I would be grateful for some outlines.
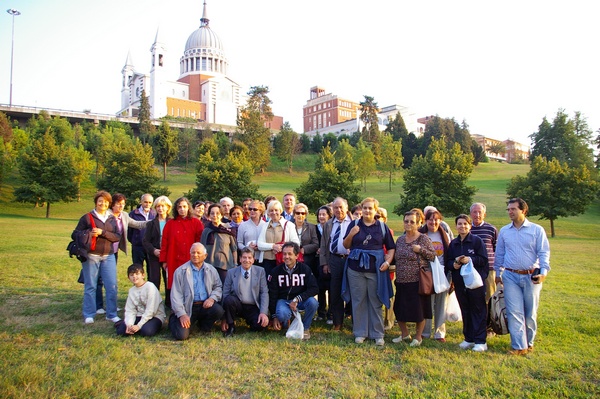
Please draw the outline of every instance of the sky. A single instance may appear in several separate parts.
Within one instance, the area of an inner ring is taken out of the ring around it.
[[[502,140],[509,138],[529,144],[529,135],[537,130],[544,117],[552,120],[560,108],[570,115],[579,110],[596,133],[600,128],[600,75],[598,71],[598,39],[600,35],[596,2],[587,0],[556,1],[508,0],[502,2],[422,0],[310,0],[298,1],[264,0],[207,0],[209,26],[221,38],[229,63],[229,76],[247,91],[250,86],[269,86],[274,113],[289,121],[295,131],[302,133],[302,107],[308,100],[311,86],[319,86],[340,97],[359,102],[367,95],[373,97],[380,107],[396,104],[409,107],[417,116],[436,115],[467,122],[471,132]],[[164,64],[174,82],[179,76],[179,64],[188,36],[200,26],[204,0],[52,0],[0,0],[4,9],[18,9],[22,14],[14,18],[13,105],[115,114],[120,109],[121,72],[129,50],[137,71],[147,73],[150,68],[150,50],[158,28],[168,50]],[[0,103],[9,104],[12,17],[4,10],[0,16]]]

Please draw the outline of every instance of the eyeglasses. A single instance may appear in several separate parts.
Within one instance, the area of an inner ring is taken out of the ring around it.
[[[369,233],[363,242],[363,245],[367,245],[370,239],[372,239],[372,237]]]
[[[404,224],[416,224],[416,221],[410,220],[404,220]]]
[[[248,208],[249,211],[259,211],[259,209],[257,208]]]
[[[306,212],[295,212],[296,215],[306,215]]]

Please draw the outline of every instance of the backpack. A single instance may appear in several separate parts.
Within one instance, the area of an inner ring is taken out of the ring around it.
[[[504,295],[504,288],[502,284],[498,284],[495,292],[491,298],[489,302],[489,310],[490,324],[494,332],[499,335],[505,335],[509,333],[508,326]]]
[[[91,229],[87,229],[85,230],[74,230],[71,235],[72,241],[68,244],[66,249],[69,253],[70,258],[76,257],[79,261],[83,263],[87,260],[87,255],[89,250],[95,249],[96,237],[93,237],[91,233]],[[95,224],[92,216],[89,212],[89,216],[92,228],[95,228]]]

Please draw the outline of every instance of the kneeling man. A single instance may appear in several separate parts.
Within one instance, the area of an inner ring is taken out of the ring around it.
[[[241,266],[229,270],[224,283],[223,294],[223,306],[225,313],[225,318],[222,323],[222,330],[225,337],[229,337],[233,335],[235,327],[234,320],[237,315],[244,317],[251,331],[260,331],[267,326],[269,321],[268,316],[269,297],[266,278],[264,268],[257,266],[253,266],[254,260],[254,251],[247,247],[241,250]]]
[[[214,323],[222,318],[224,311],[219,302],[222,296],[222,284],[217,271],[213,266],[204,261],[207,256],[206,248],[200,243],[194,243],[190,250],[190,261],[179,267],[174,273],[171,294],[171,303],[172,313],[169,319],[169,327],[175,340],[184,340],[189,338],[190,329],[193,324],[197,323],[201,331],[210,332]]]

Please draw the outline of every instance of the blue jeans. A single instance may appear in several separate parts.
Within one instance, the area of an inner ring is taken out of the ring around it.
[[[82,267],[84,280],[83,312],[83,318],[93,318],[96,314],[96,296],[98,280],[99,275],[102,279],[106,293],[106,318],[112,318],[117,317],[117,289],[116,262],[114,254],[103,256],[89,254],[86,261],[82,263]]]
[[[505,302],[507,314],[509,331],[511,338],[511,344],[512,348],[521,350],[526,349],[530,346],[533,347],[537,328],[537,312],[542,284],[533,284],[530,275],[522,275],[505,270],[502,276],[504,287]]]
[[[313,296],[297,304],[298,311],[304,310],[303,322],[304,330],[309,330],[313,320],[313,318],[318,308],[318,302]],[[281,323],[284,328],[287,328],[290,320],[293,313],[289,306],[290,300],[281,299],[277,301],[275,314],[277,318]]]

